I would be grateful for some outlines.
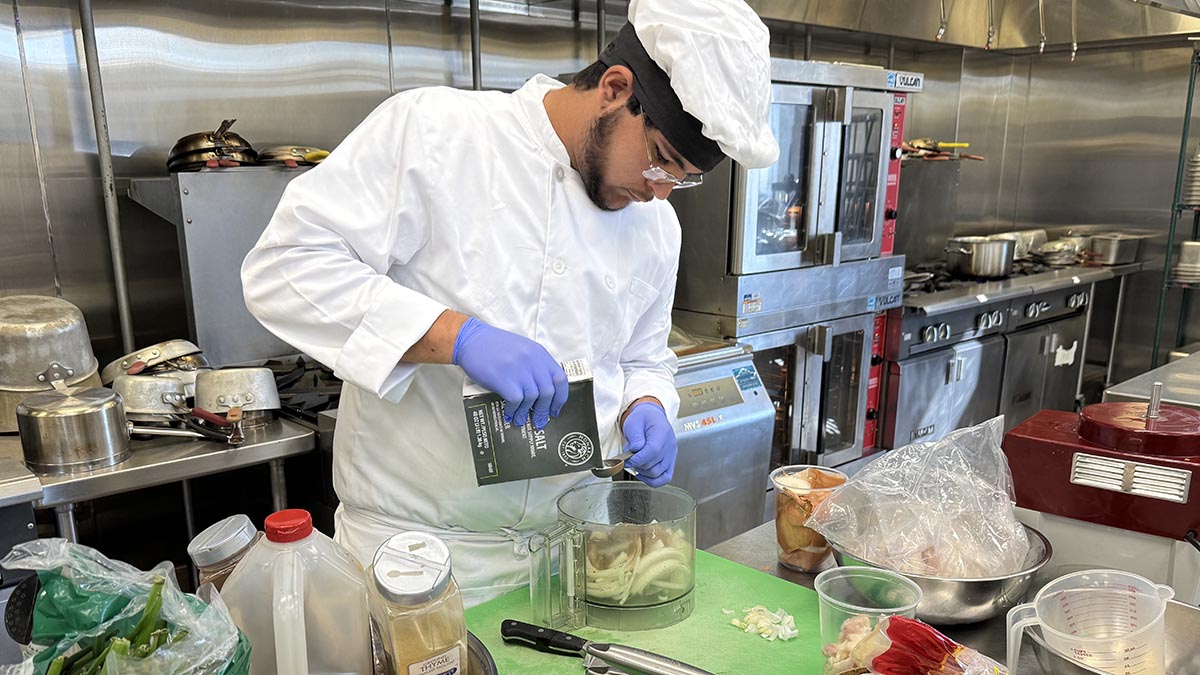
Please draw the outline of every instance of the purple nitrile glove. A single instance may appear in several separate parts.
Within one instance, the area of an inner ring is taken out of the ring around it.
[[[678,449],[674,431],[665,411],[661,405],[647,400],[634,405],[624,420],[623,431],[627,441],[624,450],[634,453],[625,463],[637,472],[637,478],[651,487],[658,487],[668,484],[672,478]]]
[[[511,332],[496,328],[470,317],[459,330],[453,350],[452,363],[461,367],[472,380],[483,387],[500,395],[505,401],[505,421],[520,426],[525,425],[531,411],[534,426],[540,430],[548,423],[550,416],[557,416],[568,397],[568,380],[560,364],[537,342]]]

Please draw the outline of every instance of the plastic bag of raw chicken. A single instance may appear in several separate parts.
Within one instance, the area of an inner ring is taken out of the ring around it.
[[[902,572],[937,577],[967,579],[1006,575],[1022,570],[1030,546],[1024,529],[1014,515],[1012,478],[1001,444],[1004,429],[1002,416],[976,426],[955,431],[938,441],[911,445],[892,451],[871,463],[815,508],[807,524],[826,537],[837,549],[874,564]]]
[[[922,622],[904,617],[889,617],[881,620],[876,627],[868,632],[856,634],[851,630],[843,636],[851,641],[846,644],[844,657],[838,662],[827,661],[825,675],[1007,675],[1008,671],[1002,665],[978,652],[957,643]]]

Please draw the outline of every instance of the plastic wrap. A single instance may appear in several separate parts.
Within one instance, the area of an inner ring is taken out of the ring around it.
[[[164,645],[144,660],[112,653],[106,660],[107,675],[246,675],[249,670],[250,645],[235,625],[218,594],[208,586],[201,588],[203,599],[183,593],[176,585],[174,568],[165,561],[146,573],[122,562],[110,560],[96,550],[59,539],[43,539],[17,545],[1,562],[5,568],[37,571],[41,585],[34,608],[32,644],[24,648],[22,664],[0,666],[0,675],[44,674],[53,658],[77,651],[75,645],[87,644],[113,627],[123,636],[136,626],[156,576],[164,577],[161,617],[172,631],[187,631],[186,636],[172,644]]]
[[[873,564],[907,573],[947,578],[966,579],[1005,576],[1022,570],[1030,546],[1023,526],[1016,520],[1013,504],[1014,493],[1011,473],[1001,448],[1003,420],[1001,416],[977,426],[954,431],[939,441],[911,445],[893,451],[871,463],[816,508],[807,524],[827,538],[838,549]]]
[[[890,617],[884,619],[852,649],[853,660],[874,675],[1005,675],[1009,672],[997,662],[972,649],[962,646],[922,622],[904,617]]]

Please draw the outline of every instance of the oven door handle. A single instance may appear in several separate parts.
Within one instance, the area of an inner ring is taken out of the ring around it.
[[[819,324],[810,328],[808,332],[808,351],[821,357],[822,361],[829,362],[831,358],[833,333],[829,326]]]
[[[949,385],[962,380],[965,372],[965,358],[957,357],[947,363],[946,378],[946,384]]]
[[[851,122],[853,87],[830,87],[826,92],[826,105],[827,119],[832,122],[845,125]]]
[[[1060,345],[1060,335],[1052,331],[1050,334],[1041,338],[1041,356],[1049,356],[1055,353],[1055,352]]]

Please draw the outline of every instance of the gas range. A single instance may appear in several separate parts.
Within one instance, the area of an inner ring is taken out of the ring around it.
[[[1057,268],[1027,261],[1018,261],[1011,276],[997,280],[972,280],[955,278],[946,271],[944,264],[915,265],[907,274],[902,307],[890,312],[885,357],[891,361],[966,341],[1017,330],[1025,326],[1083,313],[1091,299],[1091,284],[1113,278],[1112,272],[1102,267],[1071,267]]]
[[[343,382],[334,375],[332,370],[316,361],[304,356],[300,356],[294,360],[288,359],[275,359],[267,361],[264,365],[273,371],[280,398],[282,412],[287,416],[315,429],[318,422],[319,413],[337,409]]]

